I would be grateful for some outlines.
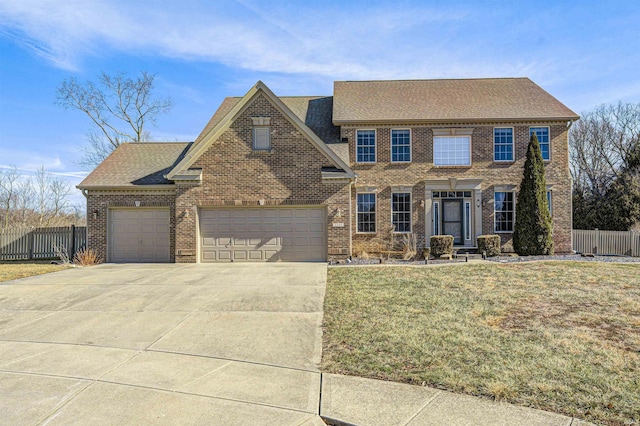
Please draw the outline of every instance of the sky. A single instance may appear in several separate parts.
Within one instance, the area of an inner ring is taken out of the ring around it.
[[[312,1],[194,0],[0,0],[0,168],[16,167],[28,174],[42,167],[76,186],[90,171],[78,165],[91,123],[81,112],[62,109],[54,104],[56,89],[64,79],[95,80],[99,73],[115,74],[121,72],[135,78],[143,70],[156,75],[155,95],[174,99],[172,112],[159,117],[156,126],[147,129],[155,141],[193,141],[226,96],[242,96],[260,79],[278,95],[331,95],[334,80],[528,77],[579,114],[603,103],[640,102],[640,4],[637,0],[617,1],[434,1],[316,0]],[[79,191],[74,191],[74,201],[83,202]]]

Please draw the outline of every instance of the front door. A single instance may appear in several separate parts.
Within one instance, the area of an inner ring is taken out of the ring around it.
[[[442,199],[443,212],[443,216],[442,220],[443,230],[442,234],[447,235],[452,235],[454,238],[454,244],[459,245],[463,244],[463,199]]]

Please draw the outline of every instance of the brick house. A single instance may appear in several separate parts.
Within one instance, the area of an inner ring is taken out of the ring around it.
[[[474,248],[477,235],[498,233],[502,238],[503,250],[510,251],[515,214],[515,202],[530,134],[537,133],[544,157],[556,252],[571,251],[571,181],[568,162],[568,128],[580,117],[527,78],[490,79],[335,82],[333,97],[278,97],[260,81],[242,97],[227,97],[193,143],[134,143],[121,145],[78,186],[87,197],[88,245],[109,262],[310,261],[322,261],[350,256],[354,239],[374,238],[391,225],[397,234],[414,233],[424,245],[434,233],[454,235],[456,247]]]

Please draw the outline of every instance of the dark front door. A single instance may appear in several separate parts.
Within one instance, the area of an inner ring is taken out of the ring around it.
[[[463,199],[445,199],[442,201],[443,209],[443,219],[442,217],[443,230],[442,234],[447,235],[452,235],[454,238],[454,244],[461,245],[463,244]]]

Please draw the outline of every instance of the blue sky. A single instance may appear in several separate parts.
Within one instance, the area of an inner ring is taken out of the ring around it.
[[[333,80],[504,77],[528,76],[579,114],[600,104],[622,101],[640,102],[640,1],[332,1],[172,0],[142,1],[98,0],[0,0],[0,168],[14,165],[28,173],[41,166],[77,184],[88,171],[77,165],[90,123],[80,112],[63,110],[53,105],[56,88],[64,78],[94,79],[99,72],[124,72],[133,76],[143,70],[157,74],[157,95],[173,97],[176,107],[149,130],[156,141],[190,141],[196,137],[225,96],[243,95],[257,80],[263,80],[277,95],[331,95]]]

